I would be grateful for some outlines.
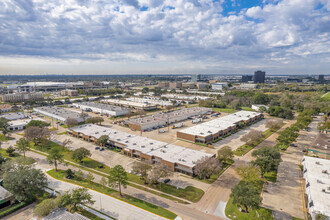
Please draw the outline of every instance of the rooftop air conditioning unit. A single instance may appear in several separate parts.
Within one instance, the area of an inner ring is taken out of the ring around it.
[[[327,174],[329,172],[326,170],[322,170],[322,173]]]
[[[316,161],[315,164],[320,165],[320,162],[318,161]]]

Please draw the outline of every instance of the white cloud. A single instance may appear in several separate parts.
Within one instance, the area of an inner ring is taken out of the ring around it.
[[[174,67],[170,70],[176,69],[182,71],[185,64],[196,67],[196,71],[204,71],[215,72],[226,70],[236,71],[240,68],[244,71],[252,66],[271,67],[278,70],[282,68],[274,68],[280,62],[289,63],[293,65],[297,64],[297,71],[301,71],[300,62],[317,62],[316,56],[329,57],[329,33],[330,27],[329,0],[274,0],[266,1],[261,5],[242,10],[240,14],[222,15],[222,1],[216,2],[209,0],[66,0],[57,1],[37,0],[14,1],[2,0],[0,4],[0,55],[9,57],[14,60],[19,56],[23,56],[19,61],[30,57],[34,59],[50,59],[52,64],[55,60],[80,60],[92,69],[91,61],[95,62],[99,60],[107,66],[116,62],[116,66],[122,66],[122,71],[134,69],[127,67],[126,63],[130,62],[139,67],[141,72],[144,64],[147,69],[156,69]],[[142,6],[148,7],[147,11],[139,11]],[[330,68],[330,64],[322,61],[322,65]],[[320,4],[324,4],[322,8],[314,9]],[[169,62],[173,65],[163,65]],[[77,67],[76,72],[82,70]],[[198,63],[203,65],[191,65]]]

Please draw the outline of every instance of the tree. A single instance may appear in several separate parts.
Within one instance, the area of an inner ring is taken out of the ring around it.
[[[91,184],[93,184],[93,180],[95,179],[92,173],[89,172],[86,177],[87,181]]]
[[[256,183],[260,178],[261,174],[260,169],[254,166],[250,165],[242,165],[238,167],[237,166],[236,171],[238,174],[242,179],[245,183]]]
[[[71,169],[67,169],[66,172],[66,178],[69,179],[73,179],[75,175],[73,171]]]
[[[122,197],[121,188],[122,185],[125,189],[128,183],[127,181],[128,179],[127,174],[123,167],[120,165],[116,165],[115,167],[110,170],[109,183],[109,185],[114,186],[118,186],[119,192]]]
[[[213,157],[203,157],[203,158],[197,161],[194,169],[194,173],[201,179],[208,179],[212,176],[210,175],[216,174],[221,171],[221,166],[218,159]]]
[[[4,133],[2,134],[6,135],[8,131],[7,129],[9,125],[8,124],[9,120],[5,118],[1,117],[0,120],[0,130]]]
[[[91,152],[87,149],[83,147],[82,147],[80,148],[79,148],[73,151],[72,158],[73,159],[77,161],[82,162],[82,160],[86,157],[91,156]]]
[[[251,156],[256,157],[256,160],[252,162],[254,165],[258,166],[261,170],[262,175],[264,175],[266,171],[267,172],[273,171],[277,170],[278,166],[281,161],[281,154],[275,148],[269,147],[264,147],[253,152]]]
[[[43,128],[44,127],[49,126],[49,123],[43,122],[45,121],[37,120],[31,120],[26,126],[26,128],[33,127],[31,126]]]
[[[277,130],[282,127],[283,122],[282,120],[272,119],[271,120],[267,120],[266,124],[266,128],[268,128],[273,131]]]
[[[57,206],[56,201],[55,199],[45,199],[37,205],[36,206],[34,210],[34,215],[41,218],[46,216],[50,214]]]
[[[17,146],[16,148],[19,152],[23,152],[24,157],[25,159],[25,153],[28,149],[30,145],[29,141],[28,140],[24,138],[20,138],[17,142]]]
[[[251,130],[251,131],[247,134],[243,136],[240,140],[246,142],[246,144],[251,145],[252,145],[260,141],[264,136],[263,132],[252,129]]]
[[[65,139],[62,143],[63,148],[65,148],[69,145],[73,143],[70,139]]]
[[[76,174],[76,178],[79,182],[80,181],[84,178],[84,176],[83,172],[79,169]]]
[[[144,87],[142,90],[142,93],[148,93],[149,92],[149,88],[148,87]]]
[[[92,200],[92,196],[91,195],[86,188],[78,188],[67,192],[61,196],[60,196],[58,204],[59,207],[66,207],[70,210],[68,211],[77,211],[79,205],[83,205],[94,204],[95,201]]]
[[[86,123],[100,124],[105,121],[104,120],[102,117],[91,117],[93,118],[88,118],[86,121]]]
[[[261,199],[258,190],[253,187],[255,186],[243,184],[237,184],[232,190],[230,197],[233,198],[233,203],[245,209],[244,211],[248,213],[249,211],[249,207],[252,208],[258,208],[261,201]]]
[[[102,177],[100,181],[100,183],[102,186],[103,189],[105,185],[106,186],[108,183],[107,179],[104,177]]]
[[[99,145],[104,146],[106,146],[107,142],[108,144],[109,136],[107,135],[102,135],[101,137],[97,139],[96,143]]]
[[[253,96],[253,100],[254,104],[267,104],[269,102],[269,98],[268,95],[260,92],[261,93],[257,93]]]
[[[32,126],[26,129],[25,128],[24,136],[27,140],[32,141],[36,144],[40,143],[42,139],[43,139],[50,136],[50,134],[49,129],[45,127],[41,128],[36,126]]]
[[[224,147],[218,150],[218,157],[219,161],[223,163],[227,163],[229,161],[227,160],[232,160],[234,156],[234,154],[230,147],[228,146],[224,146]]]
[[[147,164],[140,162],[135,162],[132,168],[133,172],[140,175],[145,181],[145,183],[146,183],[148,175],[148,173],[151,168],[151,166]]]
[[[47,155],[47,160],[49,163],[50,164],[54,164],[55,168],[56,173],[58,171],[57,168],[58,164],[63,163],[64,161],[64,157],[63,159],[64,155],[61,153],[61,149],[59,147],[56,147],[52,148],[49,152],[48,157]]]
[[[15,148],[14,148],[11,146],[7,148],[6,151],[6,153],[10,156],[8,157],[13,157],[14,156]]]
[[[21,201],[27,199],[33,199],[37,196],[42,194],[44,189],[47,185],[47,178],[41,170],[33,168],[27,165],[19,164],[17,162],[13,162],[8,166],[7,165],[5,173],[1,176],[3,176],[3,186],[14,195],[17,200]]]
[[[70,127],[74,126],[78,124],[78,121],[75,119],[71,118],[67,118],[64,123],[69,127]]]
[[[169,177],[173,175],[173,173],[169,168],[169,167],[163,164],[156,164],[156,166],[155,164],[150,172],[149,171],[148,179],[151,183],[156,184],[160,178],[164,178]]]

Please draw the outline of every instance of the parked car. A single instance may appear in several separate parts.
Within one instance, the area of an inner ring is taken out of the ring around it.
[[[99,150],[101,148],[99,147],[95,147],[95,150]]]
[[[100,151],[104,151],[104,150],[103,146],[101,149],[100,147]]]
[[[164,183],[168,184],[166,183],[170,182],[170,179],[166,179],[165,178]]]

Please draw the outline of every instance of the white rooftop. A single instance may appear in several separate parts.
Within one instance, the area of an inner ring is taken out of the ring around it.
[[[330,216],[330,160],[323,159],[312,157],[304,156],[302,163],[304,167],[304,177],[306,180],[306,194],[308,195],[309,203],[313,202],[313,206],[309,207],[309,211],[316,213],[321,213],[327,216]]]
[[[153,107],[157,106],[155,104],[145,103],[138,102],[126,100],[112,99],[105,99],[101,101],[105,102],[115,104],[125,105],[135,107]]]
[[[9,122],[8,123],[9,126],[19,126],[23,125],[24,126],[28,124],[32,119],[20,119],[16,120],[13,120]]]
[[[243,120],[247,120],[258,115],[260,115],[260,113],[249,111],[240,111],[235,113],[218,118],[211,121],[206,122],[180,131],[182,133],[204,137],[214,134],[222,130],[224,130],[232,126],[233,126]]]
[[[159,157],[166,161],[183,165],[190,167],[194,167],[196,162],[200,159],[204,157],[210,157],[214,155],[206,153],[199,151],[190,149],[175,145],[170,144],[152,139],[135,135],[105,127],[93,124],[87,124],[85,125],[79,125],[70,129],[76,132],[80,132],[86,135],[91,136],[98,138],[104,135],[108,135],[110,141],[114,141],[122,144],[124,149],[136,150],[141,152],[147,155]]]
[[[15,113],[11,113],[1,114],[0,117],[6,118],[8,120],[14,120],[27,118],[31,117],[23,112],[13,112]]]

